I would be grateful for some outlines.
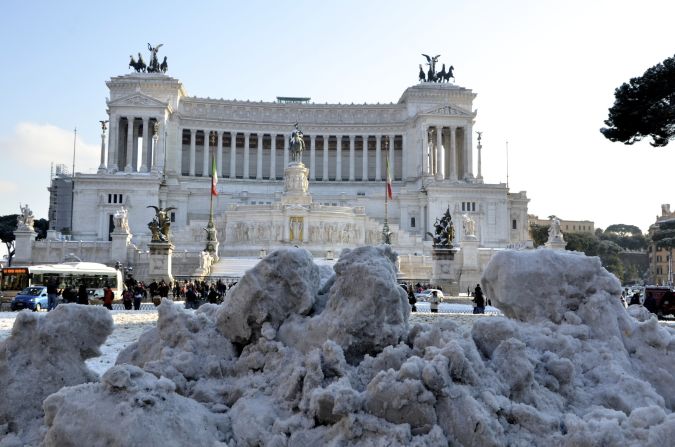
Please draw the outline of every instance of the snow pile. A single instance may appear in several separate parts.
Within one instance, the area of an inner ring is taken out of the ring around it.
[[[132,365],[120,365],[112,368],[103,375],[101,383],[90,383],[65,388],[44,400],[45,422],[48,428],[42,447],[80,446],[103,446],[118,445],[122,446],[147,445],[170,447],[192,445],[214,446],[223,445],[224,433],[229,430],[226,417],[211,412],[194,400],[183,397],[175,393],[175,384],[166,378],[158,378]]]
[[[85,360],[100,355],[99,347],[112,332],[113,322],[106,308],[68,304],[59,306],[53,311],[42,315],[23,310],[18,314],[10,336],[0,343],[0,435],[8,435],[0,440],[0,446],[32,444],[36,442],[43,417],[42,402],[46,397],[64,387],[98,380],[98,376],[86,367]]]
[[[541,445],[578,446],[607,445],[667,445],[675,436],[675,343],[672,330],[661,327],[654,318],[635,309],[625,310],[619,300],[621,290],[616,279],[602,268],[598,260],[578,254],[547,250],[497,253],[482,278],[485,292],[506,317],[481,318],[470,328],[440,317],[435,324],[408,325],[409,309],[405,292],[397,285],[393,251],[387,246],[346,249],[329,279],[302,248],[276,251],[248,272],[220,306],[207,305],[192,313],[165,301],[159,308],[159,323],[118,356],[118,366],[105,373],[103,382],[65,388],[44,400],[46,445],[95,445],[95,439],[104,439],[103,444],[131,445],[152,437],[153,445],[303,446],[312,445],[464,446]]]

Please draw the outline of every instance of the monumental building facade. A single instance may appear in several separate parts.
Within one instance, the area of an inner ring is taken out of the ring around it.
[[[526,191],[512,193],[504,183],[487,183],[482,176],[480,137],[474,146],[474,92],[451,83],[422,82],[406,89],[395,104],[315,104],[307,98],[279,98],[269,103],[192,97],[180,81],[162,73],[133,73],[109,79],[108,122],[102,129],[100,164],[96,174],[77,173],[74,177],[72,240],[110,242],[117,209],[126,208],[133,243],[141,250],[151,240],[148,225],[155,213],[149,206],[171,207],[171,229],[176,251],[203,250],[211,207],[211,175],[215,166],[218,196],[213,197],[213,218],[220,243],[219,256],[249,256],[287,245],[303,245],[319,258],[355,245],[380,243],[385,216],[392,234],[392,245],[402,255],[411,257],[429,254],[434,223],[448,208],[454,219],[456,247],[463,238],[462,217],[470,219],[480,248],[494,250],[529,241]],[[301,204],[289,204],[282,201],[285,168],[289,165],[289,137],[296,122],[302,130],[306,147],[302,154],[311,200]],[[384,207],[387,178],[392,184],[393,196]]]

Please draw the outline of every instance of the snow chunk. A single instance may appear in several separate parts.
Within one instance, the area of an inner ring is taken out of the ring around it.
[[[57,447],[67,445],[87,445],[92,446],[115,445],[159,445],[167,447],[191,445],[226,446],[225,433],[229,432],[229,422],[225,416],[212,413],[195,401],[178,395],[174,392],[175,386],[169,379],[155,377],[132,365],[120,365],[112,368],[105,373],[100,384],[87,384],[64,388],[44,400],[45,421],[47,430],[42,446],[47,447]]]
[[[47,313],[33,313],[26,310],[18,314],[10,337],[0,343],[0,425],[5,425],[8,432],[12,432],[25,443],[32,444],[38,435],[37,429],[42,422],[42,400],[63,387],[98,381],[98,375],[86,367],[85,360],[100,355],[100,347],[113,330],[113,321],[107,309],[100,307],[64,304]]]

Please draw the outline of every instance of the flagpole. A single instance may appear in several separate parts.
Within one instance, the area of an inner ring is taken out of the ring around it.
[[[385,140],[385,151],[387,171],[387,177],[385,183],[385,192],[384,215],[384,220],[382,232],[382,243],[384,244],[391,245],[391,241],[390,237],[391,233],[388,226],[388,207],[389,185],[390,178],[389,165],[389,158],[388,137]]]
[[[214,149],[211,149],[212,166],[211,173],[211,189],[209,193],[210,195],[210,206],[209,221],[206,228],[207,238],[206,251],[210,253],[217,261],[218,257],[218,247],[217,234],[215,229],[215,225],[213,217],[213,205],[214,189],[215,187],[214,182],[217,180],[213,177],[217,176],[217,172],[215,168],[215,153]],[[210,136],[211,142],[211,148],[214,148],[215,144],[215,138],[213,134]]]

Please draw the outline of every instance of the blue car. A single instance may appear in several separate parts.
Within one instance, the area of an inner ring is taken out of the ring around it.
[[[48,308],[48,302],[47,287],[43,286],[32,286],[24,289],[11,301],[11,311],[26,309],[30,309],[34,311],[38,311]]]

